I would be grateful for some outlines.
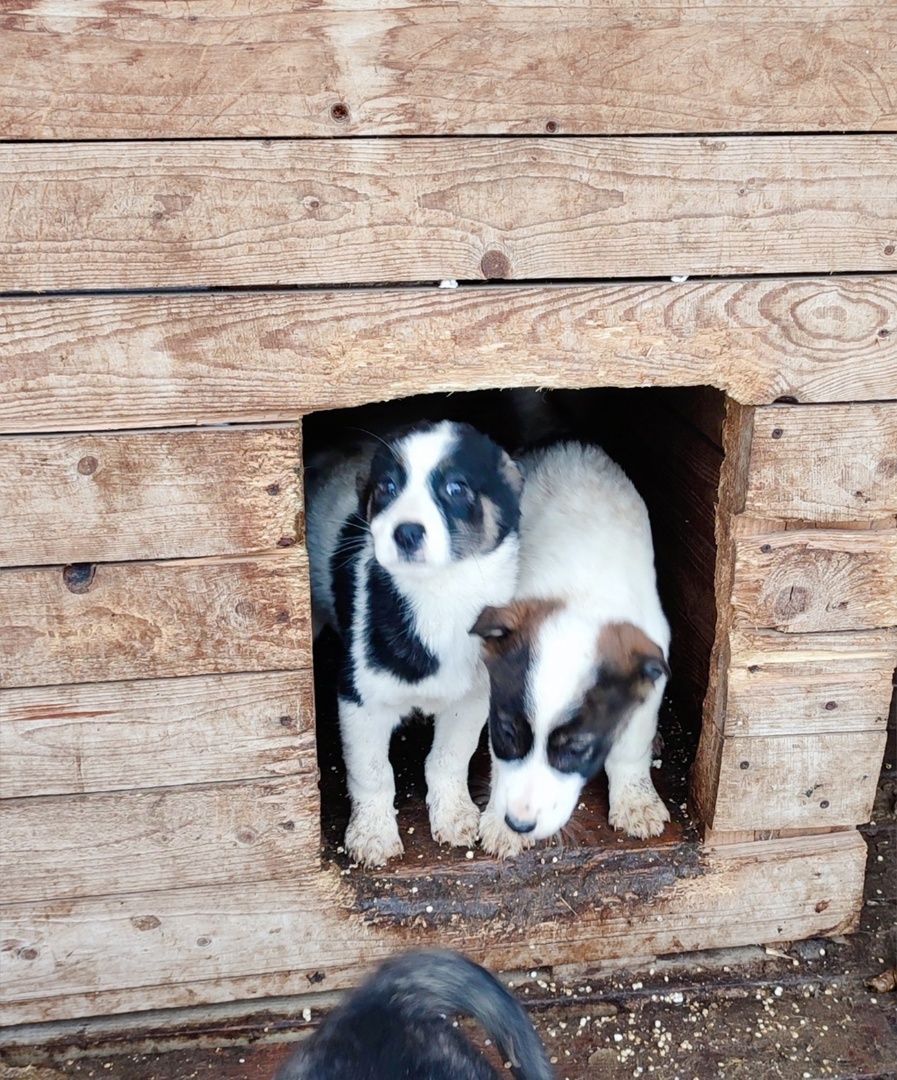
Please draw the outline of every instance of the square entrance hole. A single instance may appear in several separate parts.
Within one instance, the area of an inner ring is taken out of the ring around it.
[[[512,454],[535,442],[570,436],[602,447],[623,467],[648,505],[654,540],[660,597],[672,629],[671,676],[660,715],[658,760],[652,779],[673,816],[662,837],[644,842],[622,835],[607,826],[607,784],[603,771],[584,790],[580,805],[559,839],[541,842],[526,858],[543,859],[557,842],[565,848],[646,848],[697,838],[685,811],[689,772],[697,747],[716,619],[714,584],[716,503],[722,462],[721,431],[726,401],[722,393],[707,387],[686,388],[483,391],[415,396],[397,401],[309,414],[303,421],[304,459],[369,432],[379,433],[416,420],[462,419],[487,434]],[[325,861],[346,862],[340,850],[350,811],[338,728],[336,687],[341,645],[328,629],[315,642],[315,708],[321,784],[322,837]],[[390,756],[395,769],[399,828],[405,847],[405,866],[412,860],[416,872],[466,859],[465,850],[440,847],[431,840],[426,808],[423,764],[432,739],[432,724],[422,716],[403,725],[393,736]],[[486,731],[470,767],[469,784],[474,800],[485,806],[489,788],[489,758]]]

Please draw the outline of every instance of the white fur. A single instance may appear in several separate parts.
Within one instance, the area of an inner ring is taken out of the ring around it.
[[[426,478],[451,445],[451,425],[443,424],[430,431],[414,434],[406,486],[394,503],[374,517],[356,578],[352,652],[355,665],[354,680],[363,704],[339,701],[340,724],[352,811],[345,844],[350,855],[360,863],[374,867],[403,852],[394,809],[395,781],[388,755],[391,732],[416,708],[435,717],[434,741],[425,766],[431,833],[439,843],[471,844],[476,840],[480,813],[468,794],[467,769],[488,716],[489,684],[478,639],[469,631],[484,606],[509,602],[516,582],[518,538],[514,531],[493,551],[451,561],[450,539],[440,511],[433,503]],[[413,685],[367,664],[361,627],[368,610],[367,568],[375,558],[389,572],[396,587],[414,611],[417,635],[440,664],[436,673]],[[356,477],[370,459],[373,445],[354,458],[324,470],[318,480],[311,479],[307,539],[312,568],[312,592],[317,631],[328,622],[336,626],[329,562],[343,522],[357,507]],[[402,561],[392,538],[396,524],[409,520],[421,522],[427,529],[422,561]]]
[[[493,756],[491,796],[480,825],[483,846],[495,855],[510,856],[559,830],[573,813],[581,791],[582,778],[557,772],[546,761],[546,739],[551,730],[566,719],[595,677],[597,639],[602,627],[611,622],[629,622],[641,628],[668,655],[669,630],[656,590],[653,549],[647,511],[640,496],[620,468],[599,449],[568,442],[524,458],[525,487],[522,500],[520,566],[516,598],[558,599],[561,606],[540,625],[532,645],[527,712],[534,725],[534,747],[522,762],[505,762]],[[611,825],[641,838],[660,834],[669,816],[650,779],[651,752],[665,681],[661,676],[647,700],[637,708],[617,736],[604,766],[609,780]],[[506,813],[523,821],[538,821],[534,831],[523,836],[505,825]]]

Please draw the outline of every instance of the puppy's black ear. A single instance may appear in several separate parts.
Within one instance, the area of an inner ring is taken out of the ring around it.
[[[479,636],[485,641],[499,641],[508,638],[516,629],[516,623],[510,608],[487,607],[480,614],[470,632]]]
[[[670,677],[670,669],[665,659],[661,656],[643,656],[639,658],[638,671],[642,677],[655,683],[663,676]]]

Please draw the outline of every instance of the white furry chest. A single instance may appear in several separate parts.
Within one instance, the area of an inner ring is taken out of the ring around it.
[[[365,586],[366,574],[361,572],[357,581],[352,649],[355,682],[363,700],[377,699],[401,710],[437,711],[467,695],[475,688],[483,690],[487,678],[482,660],[480,639],[470,632],[483,607],[510,601],[516,581],[517,537],[512,536],[490,554],[453,563],[438,573],[400,575],[393,581],[406,604],[414,634],[435,663],[435,670],[424,678],[408,681],[372,662],[370,650],[370,628],[376,624],[379,613],[371,608],[371,598]]]

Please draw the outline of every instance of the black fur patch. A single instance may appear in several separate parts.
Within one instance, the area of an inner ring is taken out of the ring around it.
[[[400,1078],[426,1078],[430,1080],[498,1080],[498,1074],[451,1021],[452,1013],[477,1018],[498,1048],[502,1059],[511,1062],[511,1073],[518,1080],[551,1080],[554,1074],[539,1039],[520,1004],[490,973],[458,954],[434,950],[430,952],[409,953],[392,958],[326,1017],[308,1041],[296,1049],[276,1075],[275,1080],[374,1080]]]
[[[439,671],[439,661],[426,647],[416,633],[411,613],[405,600],[397,590],[389,573],[373,559],[369,563],[367,579],[368,603],[366,657],[369,664],[375,669],[389,672],[406,683],[412,684],[420,682]]]
[[[355,682],[354,661],[352,657],[352,619],[359,558],[368,532],[367,523],[356,513],[348,518],[340,531],[336,548],[330,560],[330,567],[335,611],[339,633],[344,649],[338,684],[338,696],[360,706],[362,701]]]
[[[597,681],[586,693],[581,707],[569,721],[553,729],[547,739],[547,756],[549,764],[560,772],[580,774],[585,780],[591,779],[603,766],[617,732],[623,723],[646,696],[645,681],[640,672],[625,674],[603,667],[599,673]]]
[[[431,491],[444,519],[451,538],[453,556],[457,558],[469,554],[470,536],[482,532],[484,515],[483,500],[488,499],[495,508],[497,534],[489,547],[498,547],[509,533],[519,528],[519,493],[509,481],[501,449],[490,439],[466,424],[458,424],[458,440],[447,457],[432,471],[430,479]]]
[[[362,503],[361,510],[368,521],[388,507],[403,489],[408,480],[405,468],[390,445],[379,445],[373,456],[365,489],[361,495]]]
[[[528,720],[525,701],[527,676],[530,660],[530,645],[528,639],[521,637],[516,643],[503,652],[499,662],[489,663],[491,683],[489,732],[492,750],[499,759],[508,761],[521,760],[531,752],[534,739],[532,728]]]

